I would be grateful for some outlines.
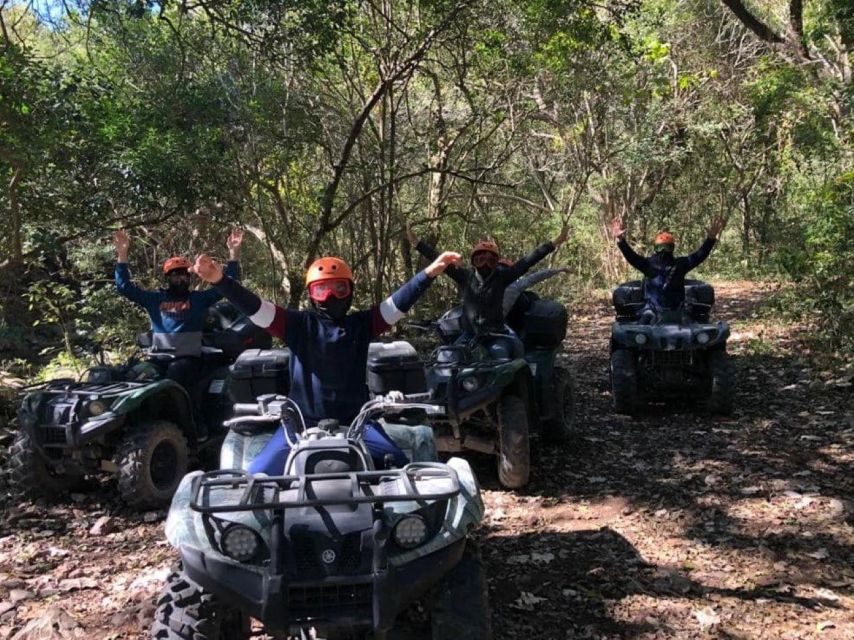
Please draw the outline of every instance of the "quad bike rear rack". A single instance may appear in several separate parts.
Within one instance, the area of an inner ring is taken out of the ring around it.
[[[192,483],[190,509],[203,514],[293,509],[298,508],[371,503],[376,504],[406,501],[425,502],[451,499],[461,492],[458,475],[454,469],[441,463],[419,462],[409,464],[400,469],[365,471],[352,471],[316,474],[271,476],[249,474],[241,470],[218,470],[206,473],[195,478]],[[350,496],[315,498],[308,496],[314,483],[328,480],[349,480],[351,487]],[[426,479],[447,479],[451,481],[451,489],[430,493],[420,493],[414,481]],[[405,492],[372,494],[372,488],[382,481],[400,480]],[[297,490],[297,499],[286,499],[282,497],[283,492]],[[211,499],[213,493],[219,493],[215,505]]]

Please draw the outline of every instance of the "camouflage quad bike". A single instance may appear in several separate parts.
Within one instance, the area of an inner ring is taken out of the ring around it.
[[[420,391],[423,385],[430,390],[430,401],[443,407],[442,414],[431,417],[439,451],[458,452],[466,449],[497,455],[497,472],[500,483],[506,488],[520,488],[528,483],[530,475],[530,447],[529,438],[531,425],[538,426],[544,438],[552,442],[566,442],[574,427],[574,395],[569,370],[555,363],[567,328],[566,308],[555,302],[539,299],[522,321],[520,340],[505,334],[485,334],[461,345],[461,310],[458,306],[433,323],[411,323],[412,327],[436,329],[442,342],[426,365],[426,373],[418,381],[417,374],[425,369],[413,348],[406,343],[398,343],[400,353],[381,354],[369,359],[369,385],[375,394],[395,389],[408,393]]]
[[[26,497],[52,497],[74,489],[85,476],[106,472],[116,474],[120,496],[129,504],[140,508],[166,506],[193,459],[210,446],[216,452],[224,436],[223,422],[232,412],[228,388],[229,365],[243,350],[253,346],[269,346],[270,338],[227,304],[221,303],[210,309],[210,320],[204,338],[202,374],[196,386],[194,400],[177,382],[162,378],[161,371],[172,357],[169,353],[148,352],[144,361],[137,354],[121,366],[98,365],[87,370],[84,382],[67,379],[54,380],[29,390],[18,407],[19,429],[11,449],[9,466],[11,487]],[[137,342],[143,347],[151,343],[146,333]]]
[[[653,324],[639,324],[638,319],[644,304],[642,281],[630,281],[619,286],[612,295],[617,317],[612,327],[610,365],[613,401],[617,413],[633,414],[649,397],[700,399],[710,413],[729,414],[732,410],[735,383],[734,370],[726,352],[726,344],[730,331],[728,324],[722,321],[710,322],[710,315],[714,300],[714,289],[702,281],[686,280],[686,297],[683,309],[663,313]]]
[[[431,407],[402,401],[402,395],[369,401],[349,427],[342,429],[336,420],[323,420],[316,428],[306,429],[295,404],[284,395],[266,395],[252,405],[235,405],[239,416],[227,421],[232,430],[223,446],[220,471],[186,475],[174,497],[166,525],[167,540],[180,552],[180,561],[160,597],[150,633],[154,640],[241,640],[249,637],[249,616],[262,622],[266,633],[278,638],[386,638],[390,630],[399,628],[397,616],[419,598],[428,605],[434,640],[485,640],[491,637],[486,585],[481,558],[468,532],[482,520],[483,507],[477,482],[467,462],[455,457],[446,464],[435,462],[435,448],[400,435],[409,429],[401,424],[387,431],[414,460],[402,468],[376,469],[361,437],[366,419]],[[285,415],[291,424],[301,425],[281,475],[247,474],[248,465],[281,425]],[[431,436],[429,427],[418,430]]]

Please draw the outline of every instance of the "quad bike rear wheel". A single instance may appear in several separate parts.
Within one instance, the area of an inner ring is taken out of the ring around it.
[[[706,401],[707,408],[710,413],[728,415],[732,413],[735,390],[735,373],[733,365],[726,352],[722,350],[709,351],[707,363],[709,374],[709,394]]]
[[[249,618],[239,611],[223,604],[213,595],[204,591],[201,587],[187,577],[179,565],[170,575],[158,601],[151,629],[151,640],[243,640],[250,637],[251,631]]]
[[[477,543],[469,538],[459,563],[442,579],[435,589],[431,609],[432,640],[491,640],[492,634],[487,585],[483,560]]]
[[[9,470],[9,481],[13,492],[25,498],[31,499],[44,498],[56,498],[71,491],[78,485],[82,478],[78,476],[69,476],[55,472],[39,452],[32,434],[24,429],[17,431],[13,444],[10,449]]]
[[[168,505],[181,480],[188,470],[189,460],[187,441],[180,429],[172,422],[163,420],[155,420],[132,428],[119,448],[116,457],[119,493],[129,505],[140,508],[155,508]]]
[[[553,387],[554,391],[555,415],[543,422],[542,431],[544,438],[550,442],[557,443],[565,443],[572,437],[575,427],[575,397],[574,382],[570,371],[563,367],[554,367],[554,382]]]
[[[637,354],[627,349],[617,349],[611,355],[611,373],[612,395],[614,408],[617,413],[632,415],[635,411],[638,403],[638,369]]]
[[[524,400],[514,393],[506,393],[499,399],[497,410],[500,450],[498,464],[498,475],[500,483],[507,488],[514,489],[522,487],[528,483],[530,474],[529,419],[527,406]]]

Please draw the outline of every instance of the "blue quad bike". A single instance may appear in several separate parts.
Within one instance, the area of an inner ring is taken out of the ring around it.
[[[238,403],[222,448],[220,470],[187,474],[173,498],[166,525],[166,537],[181,556],[158,601],[150,633],[152,640],[241,640],[250,638],[250,617],[262,622],[265,634],[278,638],[350,638],[382,640],[400,629],[399,614],[419,600],[429,615],[433,640],[488,640],[492,636],[483,561],[470,532],[481,522],[484,509],[476,479],[465,459],[451,458],[446,464],[437,462],[431,429],[412,419],[437,410],[423,399],[392,394],[369,401],[350,425],[323,419],[316,427],[306,428],[297,405],[284,394],[266,394],[251,403]],[[390,436],[412,460],[402,468],[376,467],[362,439],[367,420],[380,420]],[[248,466],[286,420],[293,427],[287,431],[292,449],[280,473],[273,475],[247,473]]]
[[[610,340],[610,373],[614,408],[619,413],[633,415],[651,398],[673,398],[699,401],[708,412],[727,415],[732,411],[736,384],[734,368],[726,352],[727,340],[731,331],[724,321],[711,322],[710,316],[714,301],[714,288],[700,280],[686,280],[685,303],[681,309],[660,314],[651,324],[640,323],[640,314],[645,304],[642,281],[631,281],[620,285],[613,291],[613,301],[616,313]]]
[[[442,411],[430,417],[439,451],[458,452],[468,450],[497,455],[497,477],[504,487],[514,489],[524,487],[530,479],[530,430],[537,427],[545,440],[555,443],[565,443],[573,434],[575,413],[573,381],[569,370],[556,362],[567,328],[567,314],[564,305],[548,300],[535,300],[515,328],[518,338],[504,334],[485,334],[461,341],[462,308],[453,308],[436,322],[414,322],[409,325],[422,330],[435,330],[442,341],[425,364],[408,343],[392,343],[386,353],[376,355],[369,360],[369,383],[373,392],[380,394],[396,388],[411,392],[428,389],[431,402],[442,407]]]
[[[226,432],[221,423],[232,414],[229,386],[234,376],[229,366],[247,349],[270,346],[271,338],[225,302],[211,307],[204,334],[201,373],[192,393],[161,375],[174,355],[161,351],[138,351],[127,362],[112,366],[105,363],[103,353],[98,349],[100,364],[87,370],[81,380],[58,379],[27,389],[18,411],[19,428],[10,451],[9,478],[12,490],[26,498],[55,497],[77,488],[86,476],[111,474],[117,478],[118,492],[125,503],[137,508],[154,508],[166,505],[191,464],[211,450],[217,452]],[[141,334],[137,340],[140,350],[150,346],[150,334]]]

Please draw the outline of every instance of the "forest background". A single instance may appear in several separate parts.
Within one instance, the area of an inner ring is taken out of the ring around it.
[[[24,379],[51,371],[42,365],[77,366],[83,344],[94,339],[112,348],[127,347],[147,320],[112,287],[112,231],[122,226],[132,233],[131,266],[140,285],[158,287],[160,263],[169,255],[209,251],[224,258],[227,229],[239,224],[250,232],[243,256],[244,282],[285,304],[300,304],[304,266],[319,254],[340,254],[358,274],[357,305],[380,299],[419,266],[402,232],[406,223],[441,248],[465,252],[478,239],[491,236],[512,258],[553,236],[567,219],[575,232],[551,263],[570,267],[570,275],[551,281],[546,290],[569,303],[630,275],[610,237],[610,219],[623,219],[635,248],[645,250],[656,230],[670,229],[685,253],[699,244],[711,219],[724,213],[731,221],[702,273],[706,276],[784,281],[775,312],[802,319],[817,350],[850,353],[854,323],[854,184],[852,59],[854,50],[854,5],[847,0],[489,0],[95,0],[1,1],[0,14],[0,370]],[[434,316],[449,305],[455,292],[446,285],[435,290],[419,315]]]

